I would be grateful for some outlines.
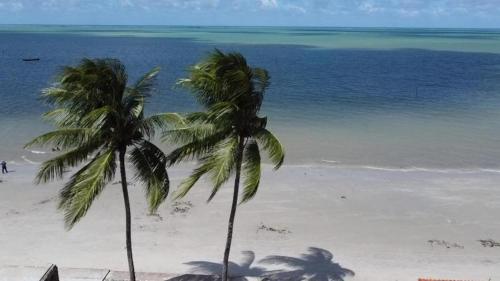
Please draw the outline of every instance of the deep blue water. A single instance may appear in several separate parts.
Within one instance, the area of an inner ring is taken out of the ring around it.
[[[121,59],[127,67],[132,81],[144,72],[155,66],[161,66],[157,93],[148,105],[150,112],[174,111],[184,112],[198,109],[192,97],[181,89],[174,88],[175,81],[185,75],[185,69],[214,48],[243,52],[252,65],[267,68],[272,77],[272,85],[266,97],[263,113],[269,116],[270,126],[282,139],[288,150],[288,163],[317,163],[323,160],[335,161],[339,164],[391,167],[500,168],[500,54],[407,48],[381,49],[359,48],[318,48],[293,44],[252,44],[204,42],[187,38],[92,36],[83,36],[76,34],[43,34],[4,32],[0,34],[0,131],[3,145],[0,149],[0,158],[12,161],[39,161],[41,156],[22,149],[22,144],[34,136],[50,128],[38,118],[46,109],[38,99],[41,88],[48,87],[61,65],[76,64],[83,57],[111,57]],[[40,62],[22,62],[23,57],[41,57]]]

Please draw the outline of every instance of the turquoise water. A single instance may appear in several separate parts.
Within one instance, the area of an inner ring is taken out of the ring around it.
[[[477,52],[500,53],[500,29],[428,29],[406,28],[351,28],[305,27],[301,28],[291,27],[211,27],[197,26],[193,27],[179,26],[75,26],[53,25],[0,25],[0,32],[11,32],[33,34],[60,34],[84,36],[153,38],[184,38],[199,42],[221,44],[236,44],[267,45],[271,44],[288,45],[298,45],[330,49],[334,48],[375,49],[383,49],[388,50],[409,48],[418,49],[469,52]]]
[[[50,128],[38,118],[46,108],[37,100],[40,90],[49,85],[52,77],[62,65],[77,63],[81,57],[116,57],[122,59],[133,78],[157,64],[162,67],[157,94],[149,106],[151,112],[172,111],[186,112],[198,109],[190,95],[173,87],[176,79],[183,77],[186,67],[198,60],[215,47],[225,50],[236,50],[246,55],[251,63],[269,69],[273,83],[266,97],[263,113],[269,116],[271,128],[278,133],[288,150],[287,164],[320,163],[394,168],[467,169],[500,169],[500,30],[458,29],[402,29],[237,27],[65,26],[0,25],[0,96],[2,101],[0,130],[3,145],[0,149],[0,158],[21,163],[36,163],[50,155],[50,151],[25,151],[20,147],[31,137]],[[22,57],[40,57],[41,61],[33,63],[21,62]]]

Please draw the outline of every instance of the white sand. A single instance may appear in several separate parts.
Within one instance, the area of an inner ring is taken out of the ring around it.
[[[298,257],[307,251],[308,247],[317,247],[329,251],[334,255],[333,262],[356,273],[354,277],[346,277],[345,280],[415,281],[419,277],[427,277],[468,280],[500,280],[500,248],[485,248],[477,240],[490,238],[500,242],[500,173],[488,172],[427,172],[379,171],[370,169],[320,166],[286,166],[276,173],[267,167],[256,199],[239,207],[231,258],[240,264],[244,256],[241,251],[254,251],[257,260],[250,267],[271,268],[257,261],[271,255]],[[36,166],[11,166],[16,172],[0,177],[3,181],[0,185],[0,266],[13,265],[37,266],[55,262],[60,267],[127,269],[124,236],[124,214],[120,185],[110,185],[79,224],[69,232],[64,229],[62,214],[56,211],[57,193],[63,182],[40,186],[32,185]],[[196,187],[183,201],[190,201],[194,206],[184,214],[171,214],[174,208],[170,200],[161,207],[159,217],[148,216],[142,189],[139,185],[131,187],[134,253],[137,271],[187,273],[193,271],[193,267],[185,264],[192,261],[220,262],[222,256],[232,189],[225,187],[209,205],[205,203],[209,190],[208,185],[204,182]],[[340,268],[325,261],[304,262],[307,270],[332,273]],[[188,173],[189,169],[177,168],[170,171],[174,187]],[[433,239],[456,243],[464,248],[432,245],[427,241]],[[281,233],[259,229],[260,225],[288,231]],[[251,275],[259,270],[255,269],[242,272]]]

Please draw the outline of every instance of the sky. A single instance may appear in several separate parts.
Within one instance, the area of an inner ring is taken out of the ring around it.
[[[331,26],[374,27],[482,27],[500,28],[500,0],[0,0],[0,24],[85,24],[108,25],[214,25],[237,26]]]

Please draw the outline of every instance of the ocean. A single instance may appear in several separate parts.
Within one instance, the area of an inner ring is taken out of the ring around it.
[[[182,89],[174,87],[176,80],[185,76],[187,67],[198,61],[215,48],[243,53],[252,65],[265,68],[271,73],[272,84],[265,98],[262,114],[269,117],[268,126],[280,137],[287,151],[286,164],[317,164],[367,167],[376,169],[433,170],[445,171],[449,169],[500,171],[500,63],[500,30],[484,29],[315,28],[269,27],[201,27],[131,26],[68,26],[0,25],[0,159],[19,164],[35,164],[53,155],[49,149],[24,150],[22,145],[33,137],[50,129],[50,125],[43,122],[39,116],[48,108],[39,101],[40,90],[50,85],[61,66],[77,64],[81,58],[118,58],[125,63],[132,81],[151,68],[158,66],[162,68],[156,93],[148,106],[148,112],[187,112],[199,109],[191,95]],[[26,57],[40,57],[39,62],[23,62]]]

